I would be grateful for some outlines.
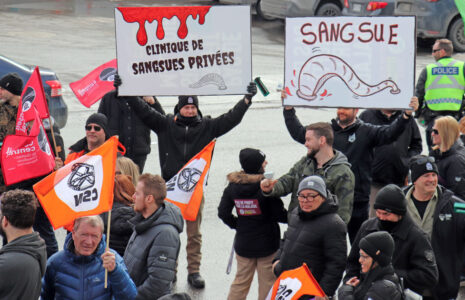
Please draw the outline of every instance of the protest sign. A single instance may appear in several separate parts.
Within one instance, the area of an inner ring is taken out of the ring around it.
[[[118,71],[123,83],[119,88],[119,95],[201,95],[246,94],[246,88],[251,79],[250,6],[172,6],[168,7],[120,7],[115,9],[116,38]]]
[[[287,96],[283,105],[323,107],[389,108],[396,109],[407,108],[411,98],[414,94],[415,66],[415,17],[407,16],[403,17],[376,17],[286,18],[285,74],[285,89]]]

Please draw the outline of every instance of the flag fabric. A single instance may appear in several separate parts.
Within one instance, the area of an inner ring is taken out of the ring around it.
[[[465,1],[463,0],[455,0],[455,3],[458,10],[461,16],[465,27]]]
[[[283,272],[275,282],[266,299],[267,300],[296,300],[305,295],[324,297],[325,295],[324,291],[323,291],[304,262],[301,267]]]
[[[108,92],[114,89],[113,83],[115,74],[117,73],[117,61],[118,60],[114,59],[98,67],[81,79],[75,82],[70,83],[70,87],[78,99],[82,104],[88,108],[99,100]]]
[[[38,198],[54,229],[64,226],[69,230],[75,219],[80,217],[99,214],[111,209],[113,202],[113,194],[115,169],[118,141],[117,136],[113,136],[105,142],[102,146],[70,162],[38,183],[33,186],[34,191]]]
[[[170,202],[179,207],[185,220],[194,221],[197,217],[203,195],[203,191],[206,184],[211,163],[212,155],[216,140],[214,139],[189,161],[181,169],[177,174],[166,183],[167,189],[167,196],[165,200]]]
[[[41,119],[48,118],[50,116],[41,78],[40,75],[39,69],[40,68],[36,67],[33,72],[31,76],[23,89],[18,107],[16,126],[16,135],[27,135],[26,123],[35,119],[35,112],[33,107],[37,110]]]
[[[37,109],[33,106],[32,110],[35,114],[35,119],[29,135],[10,135],[5,138],[1,151],[1,162],[3,178],[7,186],[25,180],[45,175],[51,172],[55,166],[55,159]]]

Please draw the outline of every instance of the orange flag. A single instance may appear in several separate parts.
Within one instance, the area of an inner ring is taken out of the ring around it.
[[[96,215],[112,209],[116,157],[117,153],[118,139],[116,135],[109,139],[100,147],[72,161],[33,186],[34,191],[38,198],[52,225],[55,229],[72,224],[75,219],[83,216]]]
[[[167,196],[165,200],[170,202],[179,207],[185,220],[194,221],[196,219],[203,195],[203,191],[206,184],[211,163],[213,151],[216,142],[215,138],[197,154],[172,178],[166,183],[167,189]]]
[[[324,297],[325,295],[324,291],[323,291],[305,263],[301,267],[283,272],[275,282],[266,300],[296,300],[305,295],[317,296]]]

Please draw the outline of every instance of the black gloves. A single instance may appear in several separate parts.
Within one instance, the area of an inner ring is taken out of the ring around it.
[[[257,91],[257,87],[255,82],[250,82],[248,86],[247,87],[247,94],[244,96],[249,100],[250,100],[256,95]]]
[[[121,78],[117,73],[116,75],[115,73],[114,80],[113,84],[115,88],[119,88],[117,87],[121,86],[122,82]]]

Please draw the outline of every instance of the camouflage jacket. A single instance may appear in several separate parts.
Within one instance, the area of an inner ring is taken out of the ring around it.
[[[8,135],[10,135],[15,133],[16,120],[17,112],[17,107],[11,106],[11,105],[7,103],[2,103],[4,104],[0,104],[0,142],[2,142],[3,144],[4,138]]]
[[[317,164],[315,160],[306,156],[301,159],[290,169],[288,173],[280,177],[274,186],[272,192],[268,195],[282,197],[292,192],[291,200],[289,204],[288,212],[291,212],[294,208],[298,206],[297,192],[300,181],[307,176],[318,175],[322,177],[325,181],[327,189],[336,196],[339,206],[338,213],[347,225],[350,220],[352,214],[354,195],[355,178],[353,173],[350,168],[350,164],[345,155],[334,149],[335,156],[321,168],[317,170]]]

